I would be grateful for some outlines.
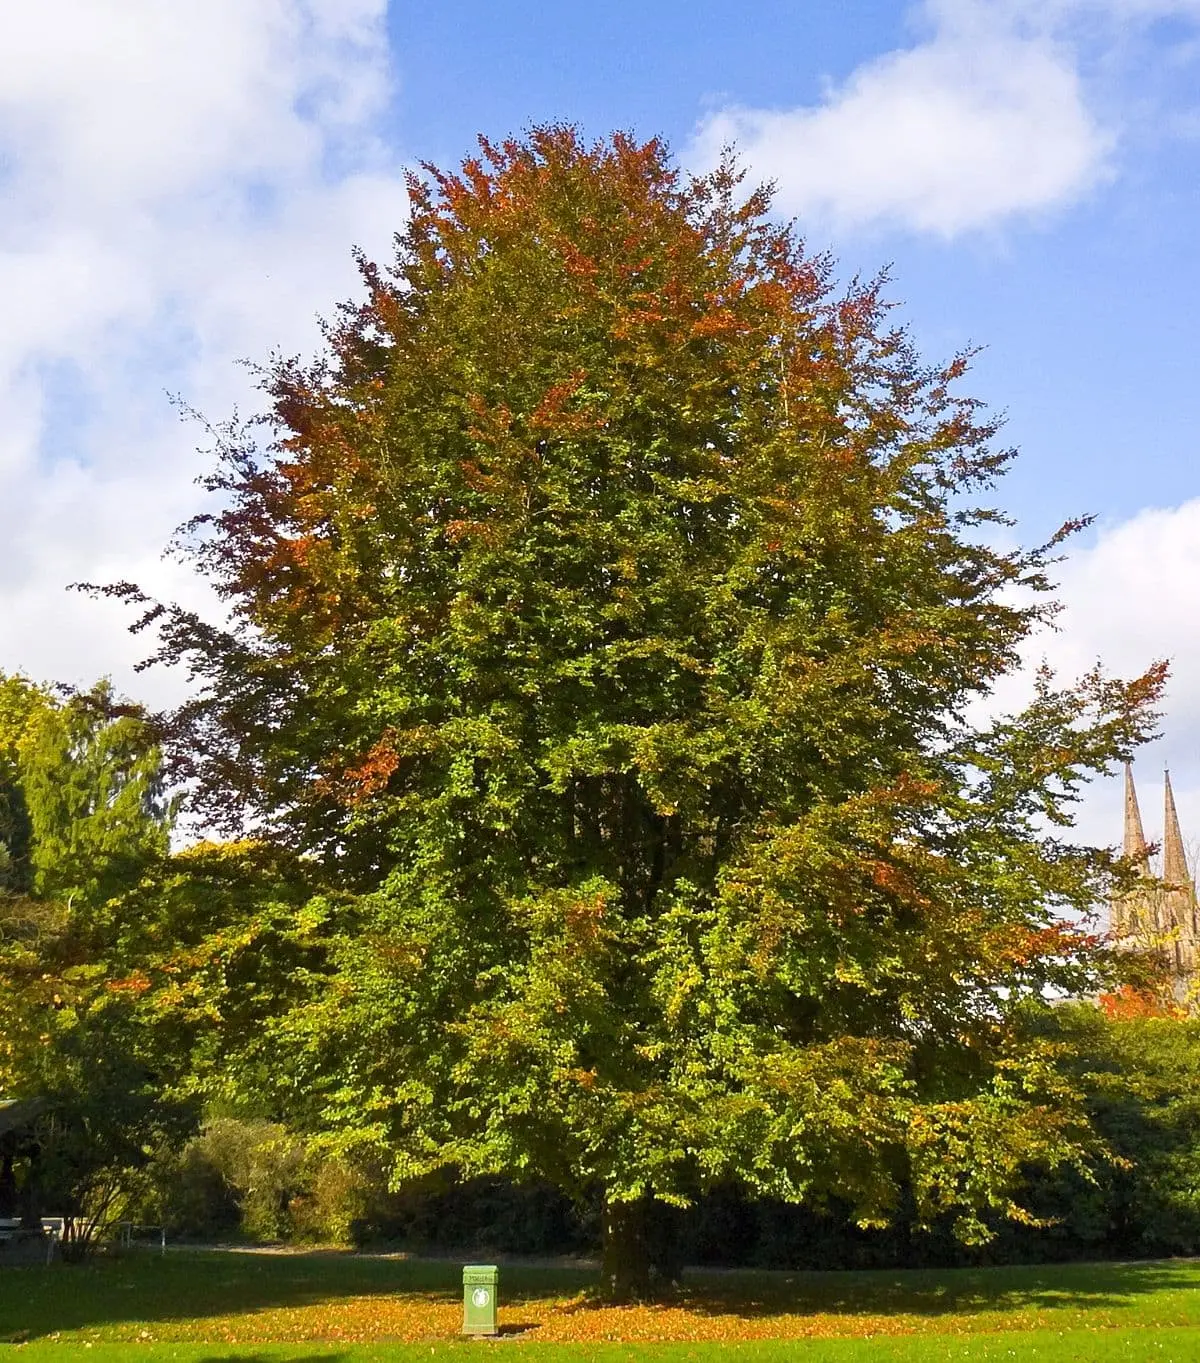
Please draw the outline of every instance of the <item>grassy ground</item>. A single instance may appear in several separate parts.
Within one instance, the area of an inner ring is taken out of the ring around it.
[[[90,1363],[239,1360],[243,1363],[412,1363],[438,1356],[466,1363],[486,1348],[517,1349],[525,1363],[556,1363],[565,1359],[650,1360],[672,1363],[726,1354],[749,1363],[801,1358],[808,1363],[929,1363],[1020,1359],[1180,1363],[1200,1357],[1200,1265],[1185,1261],[926,1272],[828,1273],[690,1273],[679,1302],[660,1308],[598,1308],[585,1297],[594,1276],[578,1270],[506,1267],[501,1270],[502,1340],[488,1343],[457,1339],[461,1316],[460,1268],[456,1264],[335,1254],[277,1255],[179,1252],[102,1260],[81,1268],[5,1269],[0,1275],[0,1337],[17,1343],[10,1356],[25,1363],[88,1359]]]
[[[1200,1357],[1194,1334],[1184,1328],[1152,1334],[1144,1331],[1112,1331],[1102,1335],[1082,1330],[1050,1335],[1026,1332],[1004,1332],[972,1337],[972,1341],[943,1337],[799,1342],[777,1341],[748,1344],[566,1344],[521,1345],[522,1363],[698,1363],[715,1359],[731,1363],[1011,1363],[1015,1360],[1051,1363],[1192,1363]],[[83,1354],[70,1345],[38,1343],[10,1348],[14,1363],[212,1363],[430,1363],[473,1363],[488,1346],[507,1351],[509,1346],[484,1344],[304,1346],[254,1346],[158,1344],[96,1345]]]

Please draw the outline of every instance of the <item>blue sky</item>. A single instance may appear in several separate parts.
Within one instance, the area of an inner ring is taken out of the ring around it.
[[[798,3],[794,0],[709,0],[559,5],[452,0],[438,5],[393,4],[388,13],[388,32],[401,69],[393,107],[403,144],[435,159],[454,157],[481,130],[518,129],[530,120],[569,119],[601,135],[618,126],[684,143],[703,110],[733,102],[785,106],[816,101],[824,78],[839,79],[863,61],[912,37],[904,4],[842,0],[837,4]]]
[[[1078,67],[1093,74],[1095,116],[1119,138],[1111,159],[1112,180],[1065,205],[943,241],[895,225],[833,230],[820,221],[809,228],[814,245],[833,247],[848,271],[893,266],[894,292],[928,353],[975,343],[987,345],[976,366],[976,391],[1010,415],[1009,437],[1025,451],[1003,495],[1035,534],[1055,518],[1085,510],[1109,519],[1130,514],[1146,504],[1173,505],[1197,493],[1194,393],[1200,384],[1197,308],[1200,303],[1200,123],[1182,135],[1163,124],[1200,116],[1200,74],[1195,30],[1181,10],[1129,26],[1106,51],[1093,33],[1078,39]],[[771,108],[818,105],[829,85],[840,86],[865,62],[928,38],[929,19],[915,6],[850,0],[834,5],[783,0],[648,4],[623,1],[602,6],[456,3],[393,6],[387,23],[400,72],[390,122],[404,154],[448,162],[480,132],[518,131],[531,121],[570,119],[598,136],[617,126],[662,136],[683,152],[705,112],[731,105]]]
[[[172,526],[198,509],[201,432],[180,422],[168,392],[218,419],[256,401],[237,359],[316,347],[315,317],[355,288],[350,245],[381,255],[404,216],[403,169],[424,158],[446,165],[470,152],[477,132],[500,138],[543,120],[572,120],[597,137],[617,128],[665,136],[685,166],[701,169],[732,139],[753,177],[776,180],[780,213],[795,217],[813,248],[834,250],[846,274],[892,267],[891,293],[930,359],[979,343],[970,391],[1009,415],[1006,436],[1023,454],[998,495],[1029,539],[1084,511],[1099,517],[1063,567],[1064,628],[1033,646],[1069,674],[1101,656],[1120,672],[1167,654],[1176,662],[1165,735],[1147,761],[1171,760],[1183,815],[1200,836],[1200,645],[1190,626],[1200,609],[1200,464],[1195,411],[1200,368],[1200,0],[841,0],[837,5],[785,0],[614,0],[598,5],[449,0],[433,5],[365,0],[43,0],[7,16],[0,54],[0,280],[7,318],[0,336],[0,506],[8,538],[0,562],[0,667],[81,682],[102,673],[155,700],[178,692],[178,678],[133,675],[139,645],[122,634],[120,613],[66,594],[70,580],[125,577],[204,606],[204,588],[159,554]],[[1119,796],[1101,788],[1084,816],[1089,833],[1106,832]]]

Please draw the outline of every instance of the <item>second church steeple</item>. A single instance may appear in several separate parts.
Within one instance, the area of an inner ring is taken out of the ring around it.
[[[1171,976],[1177,998],[1184,999],[1191,995],[1200,970],[1200,919],[1195,892],[1168,772],[1164,778],[1164,828],[1161,877],[1156,877],[1149,864],[1148,851],[1131,766],[1126,763],[1125,780],[1123,855],[1135,864],[1139,878],[1147,883],[1113,899],[1111,918],[1113,934],[1126,949],[1152,952],[1159,956]]]

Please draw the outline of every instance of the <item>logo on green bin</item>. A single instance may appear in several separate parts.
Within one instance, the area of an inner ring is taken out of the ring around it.
[[[472,1302],[478,1308],[486,1307],[490,1301],[490,1293],[486,1288],[478,1287],[472,1292]]]

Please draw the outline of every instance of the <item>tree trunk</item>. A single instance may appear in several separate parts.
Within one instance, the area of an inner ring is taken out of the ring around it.
[[[679,1250],[679,1214],[676,1208],[647,1196],[633,1201],[605,1200],[603,1223],[602,1279],[605,1297],[619,1303],[649,1300],[671,1295],[678,1285],[681,1269]]]
[[[650,1266],[645,1234],[645,1199],[634,1201],[616,1201],[605,1199],[603,1226],[602,1276],[604,1294],[609,1300],[620,1303],[646,1299],[650,1294]]]
[[[23,1228],[40,1231],[42,1210],[41,1163],[40,1147],[35,1145],[29,1149],[24,1182],[18,1198],[19,1211]]]
[[[13,1217],[17,1207],[17,1188],[14,1169],[15,1156],[11,1149],[6,1148],[0,1154],[0,1217],[9,1218]]]

